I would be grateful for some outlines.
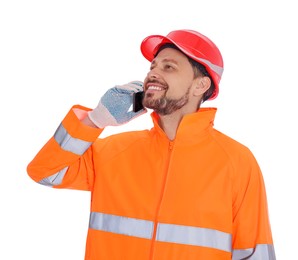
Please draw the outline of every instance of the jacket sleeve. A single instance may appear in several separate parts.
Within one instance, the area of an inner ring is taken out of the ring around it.
[[[266,194],[264,182],[262,174],[257,162],[251,152],[248,149],[244,154],[240,155],[236,168],[236,176],[234,176],[233,213],[233,260],[249,259],[276,260],[275,255],[269,219]]]
[[[75,112],[76,110],[87,113],[90,109],[77,105],[70,110],[59,126],[54,134],[42,148],[28,165],[27,168],[28,175],[35,181],[40,184],[56,188],[66,188],[84,190],[91,190],[93,186],[94,175],[92,159],[92,145],[98,137],[102,130],[84,125],[79,119]]]

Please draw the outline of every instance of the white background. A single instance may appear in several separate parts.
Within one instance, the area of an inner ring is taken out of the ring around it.
[[[101,95],[110,87],[136,79],[143,80],[149,68],[149,63],[142,57],[139,47],[142,39],[151,34],[165,34],[176,29],[194,29],[208,36],[218,45],[224,58],[225,69],[220,86],[220,94],[216,100],[207,102],[204,106],[217,106],[218,110],[215,127],[249,147],[256,157],[262,169],[266,185],[272,230],[278,259],[297,259],[297,201],[298,197],[297,180],[298,169],[297,164],[297,72],[298,46],[297,27],[298,21],[296,1],[257,0],[245,1],[234,0],[176,1],[159,0],[143,1],[130,0],[122,1],[81,1],[75,0],[27,1],[3,0],[0,4],[0,77],[1,139],[0,240],[0,259],[11,260],[24,259],[41,260],[80,260],[84,258],[85,242],[88,225],[90,193],[80,191],[56,190],[37,185],[27,176],[26,167],[41,147],[52,135],[60,122],[73,104],[95,107]],[[104,136],[116,132],[151,127],[149,113],[122,127],[105,129]]]

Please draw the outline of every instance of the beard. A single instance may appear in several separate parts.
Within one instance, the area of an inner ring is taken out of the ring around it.
[[[143,101],[143,105],[148,108],[153,110],[160,115],[169,115],[185,106],[189,101],[189,93],[190,89],[189,87],[187,91],[181,98],[175,99],[171,99],[166,96],[167,92],[161,97],[156,99],[154,98],[154,94],[150,93],[145,93],[145,96]]]

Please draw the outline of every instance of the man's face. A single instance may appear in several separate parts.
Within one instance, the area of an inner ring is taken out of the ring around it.
[[[167,115],[172,113],[187,105],[189,102],[191,88],[194,81],[194,74],[193,69],[186,56],[178,50],[171,48],[166,48],[159,52],[159,53],[152,62],[150,69],[144,81],[144,89],[145,93],[143,103],[144,106],[153,110],[162,115]]]

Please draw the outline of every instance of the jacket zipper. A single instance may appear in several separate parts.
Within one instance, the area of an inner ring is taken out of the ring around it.
[[[148,259],[152,260],[153,259],[154,251],[154,246],[156,239],[157,227],[158,223],[158,219],[159,213],[164,195],[166,185],[168,177],[169,166],[174,143],[173,141],[169,141],[168,152],[167,160],[166,164],[166,168],[162,185],[162,187],[159,200],[158,203],[156,212],[155,217],[153,233],[151,245],[150,258]]]

